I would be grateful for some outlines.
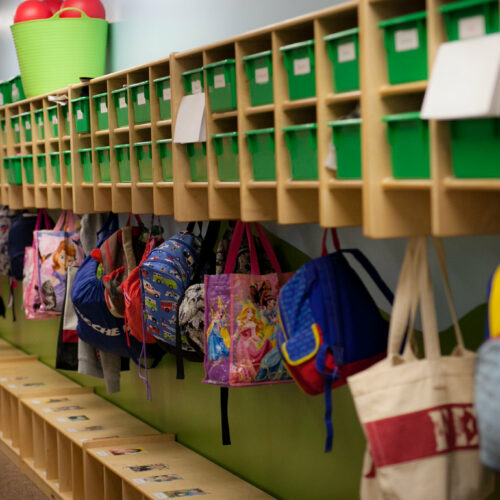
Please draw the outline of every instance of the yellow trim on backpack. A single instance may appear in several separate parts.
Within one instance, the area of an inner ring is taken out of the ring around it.
[[[496,338],[500,337],[500,265],[496,270],[493,276],[491,284],[491,290],[489,299],[488,310],[489,327],[490,333],[491,338]]]
[[[281,350],[287,364],[292,366],[296,366],[302,364],[311,359],[317,354],[320,344],[321,336],[320,338],[319,328],[317,324],[313,324],[311,327],[314,337],[316,341],[316,346],[314,350],[298,360],[292,361],[289,357],[288,353],[286,350],[286,343],[281,346]]]

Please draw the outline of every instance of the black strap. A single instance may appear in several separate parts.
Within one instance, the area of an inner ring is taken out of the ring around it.
[[[16,322],[15,303],[15,299],[14,280],[12,277],[9,281],[9,287],[10,293],[12,297],[12,321],[15,322]]]
[[[180,380],[185,378],[184,367],[184,363],[182,353],[182,342],[180,329],[179,322],[179,311],[180,305],[184,296],[184,293],[179,300],[177,304],[176,317],[176,346],[175,350],[176,360],[176,366],[177,370],[176,379]]]
[[[220,398],[221,418],[222,440],[222,445],[229,445],[231,444],[229,424],[228,415],[228,403],[229,387],[220,387]]]

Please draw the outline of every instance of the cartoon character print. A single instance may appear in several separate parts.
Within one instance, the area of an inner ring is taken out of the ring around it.
[[[217,305],[216,309],[212,311],[211,317],[213,318],[207,330],[207,350],[206,354],[208,358],[212,363],[212,366],[214,366],[223,359],[228,357],[230,353],[230,337],[228,329],[228,321],[226,311],[226,307],[222,301],[221,297],[217,297]]]

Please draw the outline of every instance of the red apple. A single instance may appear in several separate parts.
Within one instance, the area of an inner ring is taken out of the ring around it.
[[[62,5],[61,9],[72,7],[77,8],[83,11],[88,16],[92,18],[98,18],[105,19],[106,16],[104,7],[100,0],[65,0]],[[81,17],[80,13],[73,11],[66,11],[60,14],[61,18],[77,17]]]
[[[52,12],[53,15],[61,9],[62,0],[42,0],[42,2],[50,8]]]
[[[36,0],[26,0],[19,5],[16,11],[14,18],[14,23],[50,18],[52,16],[52,12],[48,6],[44,3],[40,1]]]

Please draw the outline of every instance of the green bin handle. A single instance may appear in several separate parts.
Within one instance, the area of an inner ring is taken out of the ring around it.
[[[310,130],[309,133],[309,140],[311,148],[316,151],[317,149],[317,135],[316,130]]]
[[[295,132],[289,131],[290,132],[285,132],[285,140],[287,148],[291,153],[295,148],[296,141],[295,140]],[[293,138],[292,136],[293,133]]]
[[[231,141],[232,151],[235,155],[239,154],[238,137],[231,137]]]
[[[219,156],[223,154],[223,147],[222,138],[219,138],[217,137],[213,139],[214,149],[216,155]]]

